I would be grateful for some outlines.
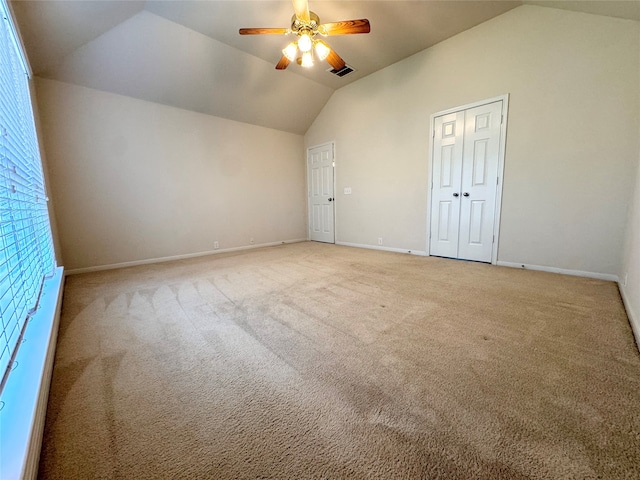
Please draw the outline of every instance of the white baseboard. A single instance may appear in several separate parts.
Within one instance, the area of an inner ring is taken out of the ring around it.
[[[540,271],[576,276],[591,278],[609,281],[618,282],[619,279],[617,275],[599,273],[575,270],[563,269],[554,267],[533,265],[511,262],[498,261],[497,264],[499,266]]]
[[[187,254],[147,259],[96,266],[73,269],[67,271],[65,275],[70,275],[122,268],[148,264],[160,263],[198,257],[231,252],[286,244],[297,243],[307,241],[307,239],[291,239],[287,240],[253,245],[248,245]]]
[[[608,281],[618,282],[620,278],[616,275],[574,270],[564,269],[553,267],[525,264],[512,262],[497,261],[496,265],[500,266],[541,271],[597,279]],[[416,250],[411,250],[374,245],[360,244],[336,241],[335,244],[337,245],[376,250],[404,253],[421,256],[429,256],[426,251]]]
[[[373,245],[361,244],[352,243],[348,242],[340,242],[336,241],[335,244],[338,245],[358,248],[362,248],[376,250],[393,252],[400,253],[404,253],[421,256],[427,256],[426,251],[404,249]]]
[[[15,360],[17,366],[9,375],[1,397],[3,407],[0,411],[0,478],[30,480],[37,477],[49,392],[54,360],[62,300],[63,282],[63,267],[58,267],[53,278],[46,280],[36,313],[29,320],[24,333],[24,341],[18,350]]]
[[[618,285],[622,300],[633,332],[638,349],[640,350],[640,318],[636,314],[632,308],[630,303],[628,300],[626,292],[626,288],[619,281]]]

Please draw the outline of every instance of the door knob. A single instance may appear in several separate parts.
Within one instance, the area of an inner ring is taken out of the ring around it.
[[[459,195],[460,194],[456,192],[454,193],[453,194],[454,197],[458,197]]]
[[[333,198],[329,198],[328,200],[329,202],[333,201]]]
[[[468,192],[464,192],[463,195],[463,196],[468,197],[469,197],[470,194]]]

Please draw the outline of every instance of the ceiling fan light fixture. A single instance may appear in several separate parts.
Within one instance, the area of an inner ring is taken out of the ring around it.
[[[331,51],[330,47],[324,42],[320,40],[316,40],[314,43],[316,53],[318,57],[321,61],[324,61],[327,57]]]
[[[298,41],[298,47],[300,51],[304,53],[309,52],[312,48],[312,41],[310,35],[305,32],[301,34],[300,33],[300,37]]]
[[[313,65],[313,57],[311,51],[306,51],[308,52],[303,52],[301,59],[301,66],[304,67],[312,67]]]
[[[282,51],[283,54],[288,60],[293,61],[296,59],[296,56],[298,48],[295,42],[288,44]]]
[[[370,21],[365,19],[346,20],[321,24],[317,14],[309,10],[308,0],[293,0],[294,13],[291,18],[291,28],[239,28],[239,35],[294,35],[294,39],[282,51],[282,56],[276,65],[276,70],[284,70],[293,62],[307,68],[314,66],[314,55],[320,60],[329,63],[335,71],[342,71],[346,65],[345,61],[326,43],[316,36],[344,35],[370,33]]]

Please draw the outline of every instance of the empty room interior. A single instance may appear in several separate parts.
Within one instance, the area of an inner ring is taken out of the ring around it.
[[[3,0],[2,72],[12,59],[14,77],[3,77],[0,153],[2,368],[0,399],[0,478],[61,479],[121,478],[640,479],[640,1],[539,1],[129,0]],[[40,194],[24,201],[19,149],[11,138],[13,99],[20,96],[34,120],[16,120],[37,142],[27,161],[41,169]],[[20,201],[40,207],[32,230]],[[17,291],[29,278],[32,300],[22,305]],[[26,253],[46,259],[36,272]]]

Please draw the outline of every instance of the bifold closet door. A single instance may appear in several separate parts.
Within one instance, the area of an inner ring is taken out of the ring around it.
[[[436,117],[434,123],[431,203],[430,255],[486,262],[491,262],[496,203],[502,106],[502,101],[492,103]]]

